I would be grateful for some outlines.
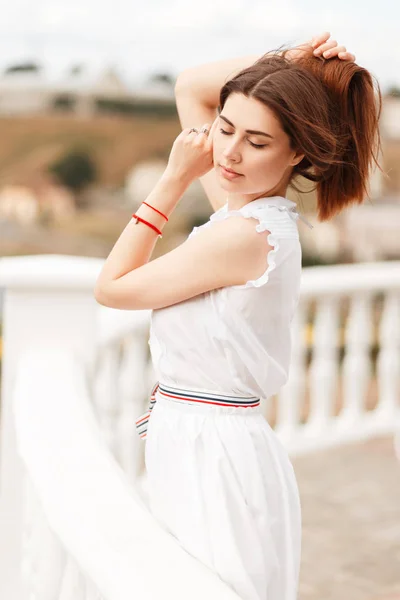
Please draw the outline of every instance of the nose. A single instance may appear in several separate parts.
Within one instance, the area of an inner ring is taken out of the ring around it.
[[[240,140],[236,140],[232,137],[227,143],[222,153],[224,158],[228,163],[233,162],[237,163],[240,162],[241,158],[238,146]]]

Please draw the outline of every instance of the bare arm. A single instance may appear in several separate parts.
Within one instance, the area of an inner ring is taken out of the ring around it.
[[[260,58],[269,52],[259,55],[249,55],[216,61],[186,69],[178,76],[175,87],[175,93],[178,101],[182,105],[181,98],[190,94],[198,105],[215,111],[219,104],[219,96],[220,90],[224,84],[242,70],[252,65]],[[304,43],[287,50],[286,58],[294,61],[314,48],[313,55],[328,58],[338,57],[344,60],[355,61],[355,56],[348,52],[344,46],[339,46],[336,40],[329,40],[330,32],[325,32]],[[184,124],[184,127],[192,126],[193,122]],[[277,52],[279,56],[283,52]]]
[[[247,56],[217,61],[186,69],[178,76],[175,88],[177,96],[190,90],[200,105],[213,109],[216,109],[219,105],[219,92],[225,82],[234,77],[237,73],[253,64],[262,55],[249,55]]]
[[[206,123],[211,123],[216,119],[219,102],[219,92],[224,83],[238,72],[254,63],[259,58],[258,54],[244,57],[217,61],[184,70],[178,77],[175,86],[175,93],[176,103],[182,129],[189,127],[200,127]],[[212,169],[199,179],[215,212],[226,203],[226,193],[218,182],[216,171]]]

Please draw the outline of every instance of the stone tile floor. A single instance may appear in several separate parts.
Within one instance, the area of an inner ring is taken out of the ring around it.
[[[400,600],[400,461],[395,457],[392,437],[386,437],[292,458],[298,482],[302,506],[303,532],[299,595],[298,600]]]

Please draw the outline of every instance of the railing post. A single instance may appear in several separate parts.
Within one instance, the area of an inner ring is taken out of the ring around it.
[[[96,259],[51,255],[4,258],[0,260],[0,287],[5,288],[3,311],[3,353],[1,399],[0,464],[0,597],[9,600],[25,600],[21,571],[23,528],[23,485],[24,467],[19,457],[16,444],[12,401],[19,358],[24,350],[39,347],[57,348],[62,344],[63,348],[74,352],[82,363],[90,366],[94,356],[96,336],[96,302],[92,294],[96,276],[102,261]]]

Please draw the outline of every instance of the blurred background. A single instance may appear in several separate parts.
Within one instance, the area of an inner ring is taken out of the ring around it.
[[[228,6],[222,0],[190,6],[182,0],[167,2],[148,1],[145,6],[118,0],[100,4],[87,0],[84,4],[75,0],[69,3],[19,0],[5,7],[0,26],[0,256],[56,253],[61,254],[106,257],[134,211],[151,190],[165,168],[172,144],[181,129],[174,100],[174,85],[180,70],[205,62],[271,50],[283,44],[296,45],[326,30],[356,56],[357,63],[369,69],[379,82],[383,95],[381,172],[377,168],[371,177],[370,194],[362,206],[351,207],[327,223],[315,222],[315,195],[309,182],[302,182],[303,195],[289,189],[288,195],[315,226],[312,231],[299,222],[304,266],[395,259],[400,256],[399,220],[400,207],[400,47],[395,40],[400,7],[392,2],[337,1],[334,6],[324,6],[315,0],[269,2],[236,0]],[[212,211],[198,180],[185,193],[155,249],[153,259],[181,243],[193,227],[207,220]]]
[[[208,61],[267,51],[283,44],[297,44],[325,30],[354,53],[359,64],[369,69],[379,81],[385,99],[381,125],[384,152],[381,161],[384,174],[376,170],[371,182],[371,200],[311,230],[300,224],[305,265],[398,258],[400,251],[398,228],[400,184],[400,51],[395,41],[400,8],[392,2],[335,2],[335,6],[323,6],[315,0],[270,2],[236,0],[228,5],[218,1],[189,6],[181,0],[167,2],[129,3],[121,1],[97,3],[72,0],[68,3],[40,1],[34,4],[19,0],[6,7],[0,26],[0,122],[2,143],[0,149],[0,255],[58,253],[106,257],[131,214],[150,191],[165,167],[172,143],[181,130],[174,101],[174,81],[181,70]],[[207,219],[211,210],[198,181],[193,184],[181,202],[155,251],[155,257],[177,244],[194,225]],[[315,204],[314,193],[289,194],[303,212],[313,215]]]
[[[381,171],[375,169],[370,182],[370,197],[360,206],[347,209],[327,223],[318,223],[315,217],[315,195],[308,183],[302,181],[303,195],[291,190],[288,195],[314,226],[312,230],[298,220],[304,267],[369,263],[389,263],[400,260],[400,46],[398,35],[400,4],[391,0],[320,3],[316,0],[231,0],[204,0],[196,5],[181,0],[137,2],[111,1],[18,0],[3,6],[0,31],[0,257],[55,254],[105,258],[139,204],[146,198],[165,168],[173,141],[181,130],[174,99],[174,85],[180,70],[207,62],[249,54],[262,54],[283,44],[297,45],[326,30],[356,56],[356,62],[371,71],[380,84],[383,97]],[[313,542],[304,553],[301,598],[341,598],[346,588],[346,598],[400,598],[400,564],[398,496],[387,505],[392,518],[378,549],[392,558],[377,565],[372,544],[363,558],[356,559],[351,539],[344,535],[324,544],[319,536],[315,515],[320,515],[321,536],[329,540],[329,523],[338,509],[347,534],[352,525],[349,515],[358,515],[365,490],[355,490],[355,505],[349,497],[329,511],[329,482],[324,492],[305,483],[318,480],[327,462],[320,452],[313,461],[299,464],[306,519]],[[198,180],[186,192],[156,246],[153,259],[183,242],[192,228],[208,220],[212,210]],[[379,326],[383,308],[383,295],[375,296],[370,317],[372,332],[367,351],[374,371],[366,389],[366,408],[371,411],[378,403],[376,361],[380,349]],[[362,470],[368,478],[367,464],[378,455],[390,456],[386,441],[358,452],[352,464],[343,450],[329,457],[337,475],[345,464],[355,467],[348,479],[356,479]],[[315,307],[311,302],[303,333],[310,363],[315,337]],[[345,353],[345,325],[349,309],[344,298],[338,320],[339,363]],[[329,588],[329,562],[342,573],[335,596]],[[326,554],[320,578],[315,579],[315,563],[322,543]],[[380,535],[383,517],[379,512],[364,525]],[[335,398],[334,414],[339,414],[342,400],[340,390]],[[302,416],[305,423],[310,407],[306,394]],[[391,463],[386,482],[398,474]],[[1,299],[3,291],[0,287],[0,360],[1,356]],[[273,404],[269,418],[272,425],[276,416]],[[398,356],[398,346],[391,344],[392,352]],[[324,497],[315,510],[314,500]],[[388,498],[386,491],[376,503]]]

